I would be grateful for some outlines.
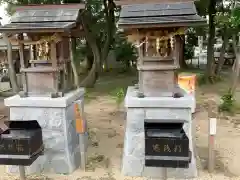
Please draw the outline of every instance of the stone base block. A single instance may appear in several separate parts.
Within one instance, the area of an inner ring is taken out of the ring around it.
[[[181,90],[181,91],[184,95],[185,93],[185,99],[188,100],[191,108],[192,113],[195,113],[196,109],[196,101],[195,92],[194,92],[191,94],[190,94],[186,91],[182,89]]]
[[[191,105],[191,112],[194,113],[196,112],[196,99],[194,95],[189,94],[188,97],[189,98],[189,102]]]
[[[169,120],[176,122],[179,120],[184,120],[185,122],[183,127],[189,139],[189,148],[192,153],[192,158],[188,168],[185,169],[181,168],[167,168],[167,174],[168,178],[177,178],[181,179],[194,178],[197,176],[197,169],[194,149],[193,147],[192,138],[194,137],[192,133],[192,121],[191,104],[189,103],[189,99],[185,96],[181,98],[159,97],[153,97],[137,98],[135,92],[134,88],[130,87],[128,90],[125,101],[125,103],[127,110],[127,116],[125,134],[124,147],[122,167],[122,171],[123,175],[128,176],[139,176],[151,178],[162,178],[163,174],[162,168],[156,167],[145,167],[145,146],[144,121],[145,119],[160,120]]]
[[[79,142],[79,134],[77,134],[75,126],[74,107],[74,103],[79,103],[81,106],[82,117],[84,112],[83,106],[84,96],[84,89],[78,89],[67,94],[63,97],[59,98],[37,97],[30,97],[22,98],[18,95],[5,99],[5,105],[10,107],[10,120],[19,121],[37,120],[42,129],[43,138],[43,142],[45,147],[44,155],[39,157],[32,165],[26,168],[27,174],[47,172],[51,172],[63,174],[67,174],[72,173],[75,169],[79,167],[80,163],[80,144],[85,142]],[[7,166],[7,173],[14,173],[18,172],[18,166]]]

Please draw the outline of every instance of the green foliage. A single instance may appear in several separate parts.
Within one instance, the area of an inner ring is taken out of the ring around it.
[[[189,60],[187,59],[192,59],[194,56],[194,48],[191,44],[187,43],[186,43],[184,47],[184,59]]]
[[[229,92],[228,92],[222,96],[221,99],[222,101],[219,107],[219,111],[233,112],[234,104],[235,101],[232,94]]]
[[[187,36],[186,41],[184,48],[184,58],[187,59],[192,59],[194,55],[194,46],[196,46],[198,42],[198,37],[197,37],[195,29],[191,28],[190,27],[187,31],[186,36]]]
[[[89,88],[85,88],[84,97],[84,101],[87,103],[91,101],[92,100],[96,99],[97,97],[97,95],[96,97],[92,91],[94,90],[90,88],[89,90]]]
[[[224,6],[223,4],[218,8],[218,12],[216,14],[215,18],[215,22],[216,26],[220,29],[221,35],[222,35],[227,32],[230,36],[231,35],[235,33],[238,33],[240,29],[240,7],[235,6],[236,1],[231,0],[227,6]],[[224,29],[225,28],[227,29]]]
[[[208,83],[212,84],[223,81],[223,78],[220,76],[214,76],[206,77],[205,74],[198,74],[197,77],[197,82],[198,86],[204,85]]]
[[[186,33],[187,39],[187,43],[192,44],[190,45],[197,46],[198,44],[198,36],[195,29],[193,28],[188,28],[187,32]]]
[[[240,7],[238,7],[234,8],[231,12],[231,18],[229,20],[231,24],[232,28],[236,29],[237,31],[238,32],[239,32],[240,26]]]
[[[76,44],[76,52],[75,56],[76,58],[76,62],[82,61],[86,58],[84,57],[92,57],[92,53],[90,47],[89,49],[88,45],[85,40],[79,39],[77,39]]]
[[[111,36],[111,38],[109,46],[112,47],[114,42],[114,41],[116,26],[115,21],[116,23],[115,16],[110,18],[110,15],[112,11],[112,9],[105,9],[104,2],[106,1],[102,0],[86,0],[85,14],[85,18],[89,19],[86,22],[93,38],[97,41],[97,46],[98,46],[100,50],[102,50],[109,35]],[[115,13],[118,9],[116,7],[113,9]],[[107,2],[108,5],[110,2],[110,0],[109,0],[105,2]],[[108,19],[111,18],[113,19]]]
[[[207,83],[206,76],[205,78],[204,74],[200,74],[202,75],[198,75],[196,79],[197,82],[196,82],[198,85],[199,86],[203,85]]]
[[[194,1],[198,15],[199,15],[205,18],[208,14],[208,5],[210,0],[197,0],[199,1]],[[208,27],[206,26],[199,26],[194,28],[197,35],[199,36],[203,36],[205,37],[208,31]]]
[[[90,26],[91,34],[95,36],[98,41],[101,46],[106,36],[106,32],[105,28],[106,26],[106,22],[104,18],[103,0],[87,0],[86,2],[86,6],[85,10],[89,13],[87,13],[89,20],[91,20],[91,24],[89,24]]]
[[[123,66],[127,69],[126,70],[130,67],[130,64],[136,64],[137,56],[136,48],[130,43],[128,42],[126,37],[121,33],[119,33],[116,35],[115,42],[114,47],[113,47],[115,51],[116,59],[118,61],[119,61],[125,65]]]
[[[117,105],[119,106],[123,101],[125,96],[125,92],[123,88],[118,88],[116,89],[111,93],[112,97],[116,102]]]
[[[196,9],[199,15],[202,16],[206,16],[207,12],[207,8],[209,3],[209,0],[201,0],[193,2],[195,3]]]

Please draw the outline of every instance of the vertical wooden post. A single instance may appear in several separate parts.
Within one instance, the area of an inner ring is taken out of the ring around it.
[[[53,40],[50,44],[51,59],[52,65],[53,68],[57,68],[57,57],[56,44]]]
[[[181,36],[177,35],[173,38],[175,39],[174,44],[174,51],[173,56],[174,64],[175,66],[179,66],[180,54],[180,44],[181,42],[180,37]],[[178,85],[178,75],[177,71],[174,71],[174,81],[175,85]]]
[[[211,104],[210,104],[208,112],[209,124],[209,132],[208,149],[208,169],[209,173],[212,173],[214,171],[215,165],[215,140],[217,119],[216,118],[215,119],[216,115],[213,111]]]
[[[70,57],[72,70],[74,79],[74,84],[76,88],[79,88],[79,79],[75,63],[75,59],[74,56],[75,58],[76,48],[76,39],[71,37],[69,40],[69,45]]]
[[[67,88],[67,63],[64,56],[65,55],[64,51],[65,53],[64,48],[64,43],[63,39],[60,43],[59,52],[60,53],[59,56],[60,59],[59,59],[64,68],[63,73],[63,88],[65,92]]]
[[[66,67],[66,71],[67,81],[67,86],[68,88],[72,88],[73,84],[73,77],[70,63],[70,59],[69,44],[69,38],[64,37],[62,40],[63,45],[62,49],[63,47],[64,54],[63,54],[64,56],[63,57],[66,64],[65,63]]]
[[[53,74],[54,78],[54,89],[56,94],[58,93],[59,89],[58,90],[59,78],[59,72],[57,70],[58,66],[57,65],[57,56],[56,43],[53,41],[51,41],[50,44],[50,49],[51,57],[52,67],[54,70]]]
[[[33,47],[33,45],[29,45],[29,54],[30,60],[34,60]]]
[[[178,35],[176,35],[175,38],[175,44],[174,48],[175,46],[174,52],[175,50],[174,55],[174,65],[175,65],[179,66],[180,54],[180,49],[181,43],[180,45],[181,41],[180,38],[182,38]]]
[[[148,42],[149,44],[148,39],[148,34],[146,32],[145,39],[145,46],[146,44],[145,49],[145,56],[148,56]]]
[[[25,68],[24,53],[24,45],[21,41],[21,43],[19,43],[19,48],[20,64],[21,68],[19,69]],[[22,77],[22,81],[23,91],[26,96],[28,92],[27,79],[26,72],[23,72],[21,76]],[[23,34],[19,35],[19,40],[23,40],[24,38]]]
[[[37,58],[37,48],[35,44],[33,45],[32,45],[33,59],[36,60]]]
[[[138,49],[138,54],[139,58],[141,58],[139,62],[141,64],[142,64],[143,50],[142,52],[143,48],[142,49],[143,45],[141,45],[141,35],[138,29],[137,31],[137,35]]]
[[[137,39],[138,53],[138,60],[137,65],[140,65],[140,67],[143,63],[143,55],[142,51],[141,38],[139,30],[137,30]],[[139,77],[138,78],[139,89],[142,90],[141,83],[142,85],[142,73],[139,69],[138,74]]]
[[[77,101],[74,106],[75,106],[75,110],[76,126],[76,130],[79,135],[80,151],[80,155],[81,167],[85,172],[86,166],[86,159],[87,161],[86,154],[86,149],[85,145],[86,141],[85,142],[86,135],[85,137],[86,129],[86,125],[84,121],[83,113],[84,111],[82,106],[80,110],[79,105]]]
[[[216,118],[210,118],[209,121],[209,133],[208,150],[208,169],[209,173],[212,173],[214,171],[215,165],[215,142],[216,126]]]
[[[21,68],[25,68],[24,57],[24,44],[22,43],[19,44],[19,48],[20,62]]]
[[[167,174],[167,168],[162,168],[163,179],[162,177],[163,180],[167,180],[168,179]]]
[[[4,53],[4,63],[7,63],[7,50],[5,50]]]

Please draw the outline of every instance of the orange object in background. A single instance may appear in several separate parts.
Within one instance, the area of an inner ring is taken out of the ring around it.
[[[80,134],[85,133],[85,128],[83,120],[81,116],[80,109],[79,110],[79,106],[76,102],[74,105],[75,117],[76,125],[76,129],[77,133],[82,133]]]
[[[196,86],[196,75],[194,74],[182,74],[178,75],[178,83],[181,88],[184,89],[187,93],[195,95],[193,94],[195,94]]]

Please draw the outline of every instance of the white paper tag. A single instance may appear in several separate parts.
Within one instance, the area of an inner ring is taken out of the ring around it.
[[[215,135],[216,134],[217,120],[216,118],[210,118],[210,133],[209,131],[210,135]]]

